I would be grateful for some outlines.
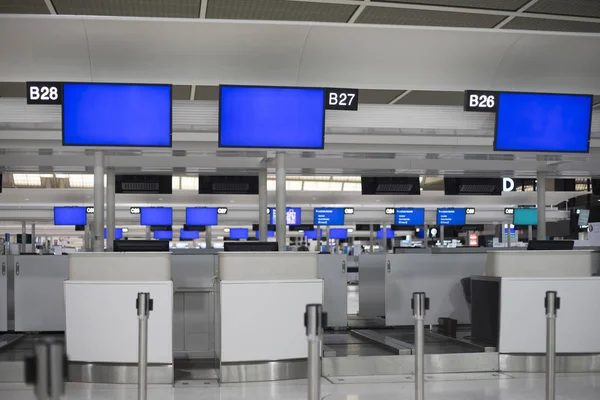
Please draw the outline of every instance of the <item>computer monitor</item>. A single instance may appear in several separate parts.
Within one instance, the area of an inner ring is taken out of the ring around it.
[[[534,240],[528,242],[527,250],[572,250],[574,247],[574,241],[569,241],[565,240],[563,241],[541,240]]]
[[[253,241],[249,242],[224,242],[224,252],[271,252],[278,251],[278,243],[274,242],[260,242]]]
[[[169,252],[169,241],[151,240],[114,240],[114,251],[117,252]]]

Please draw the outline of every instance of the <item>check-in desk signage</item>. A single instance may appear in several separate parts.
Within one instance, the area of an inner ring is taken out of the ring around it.
[[[27,105],[61,105],[63,100],[62,91],[63,93],[63,84],[59,82],[26,82],[27,98]]]
[[[464,98],[464,111],[471,112],[497,112],[497,106],[498,92],[492,91],[466,90]]]
[[[172,175],[115,175],[115,194],[172,194]]]
[[[358,111],[358,97],[359,93],[358,89],[349,89],[329,88],[325,90],[325,94],[326,98],[325,109],[330,110]]]

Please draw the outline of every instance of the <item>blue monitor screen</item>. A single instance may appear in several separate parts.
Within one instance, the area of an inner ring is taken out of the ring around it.
[[[437,225],[465,225],[466,221],[466,208],[437,208]]]
[[[576,95],[542,94],[522,93],[499,93],[495,137],[495,150],[503,151],[562,152],[588,152],[591,126],[592,96]]]
[[[301,208],[295,208],[288,207],[286,210],[286,225],[297,225],[301,224]],[[269,208],[269,224],[276,225],[276,208]]]
[[[425,212],[424,208],[395,208],[395,224],[400,225],[424,225]]]
[[[513,225],[537,225],[538,221],[537,208],[515,208],[513,215]]]
[[[96,83],[64,83],[63,88],[62,125],[63,129],[63,145],[84,146],[141,146],[171,147],[172,109],[171,85],[106,84]]]
[[[329,236],[330,234],[329,239],[347,239],[348,235],[348,231],[347,229],[339,228],[333,228],[335,229],[330,229]]]
[[[267,237],[273,237],[275,236],[275,232],[270,230],[268,231],[267,232]],[[260,231],[256,231],[256,238],[260,239]]]
[[[173,239],[173,235],[172,231],[168,230],[169,231],[165,230],[166,231],[154,231],[154,239],[168,240],[172,240]]]
[[[148,226],[168,226],[172,225],[172,208],[168,207],[145,207],[141,209],[140,224]]]
[[[218,213],[217,208],[186,208],[186,225],[197,226],[214,226],[218,225]]]
[[[322,149],[324,145],[325,97],[324,89],[315,88],[220,86],[219,115],[219,147],[295,148],[303,148]]]
[[[197,231],[192,231],[184,230],[182,227],[180,230],[180,239],[187,240],[199,239],[199,232]]]
[[[387,228],[386,231],[386,238],[389,239],[394,238],[394,232],[391,228]],[[383,229],[380,229],[377,233],[377,239],[383,239]]]
[[[114,232],[115,230],[114,238],[118,240],[118,239],[122,239],[123,235],[123,229],[121,228],[115,228]],[[105,226],[104,231],[104,239],[107,239],[107,229]]]
[[[54,225],[86,225],[87,220],[86,207],[54,207]]]
[[[334,225],[344,225],[345,215],[344,208],[314,208],[314,224],[319,226]]]
[[[230,228],[230,230],[229,235],[230,239],[247,239],[248,237],[248,229],[246,228]]]
[[[319,232],[319,230],[315,229],[316,230],[304,231],[304,237],[308,239],[317,239],[317,235]],[[323,233],[321,229],[321,233],[320,237],[322,238],[323,237]]]

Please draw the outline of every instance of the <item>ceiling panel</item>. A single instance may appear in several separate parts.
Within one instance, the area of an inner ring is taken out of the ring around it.
[[[496,25],[506,17],[500,16],[438,11],[432,11],[408,9],[380,7],[368,7],[368,5],[358,18],[357,23],[372,24],[403,25],[428,26],[466,27],[479,28],[491,28]]]
[[[45,4],[44,0],[0,0],[0,14],[49,14],[49,10]]]
[[[0,97],[26,97],[26,84],[22,82],[0,82]]]
[[[191,85],[173,85],[172,90],[173,101],[174,100],[190,100],[191,89]]]
[[[297,21],[336,22],[347,22],[358,7],[354,5],[349,5],[307,2],[275,0],[209,0],[207,10],[207,18],[220,19],[270,20]]]
[[[579,32],[594,33],[600,33],[600,19],[599,23],[587,22],[556,20],[551,20],[532,18],[524,18],[518,17],[506,24],[502,29],[528,30],[543,31]]]
[[[464,92],[431,91],[412,91],[395,104],[431,105],[461,106],[462,106],[464,99]]]
[[[404,92],[400,90],[381,90],[361,89],[359,92],[359,103],[366,104],[387,104],[391,102],[391,101]]]
[[[195,100],[199,100],[216,101],[219,99],[219,86],[196,86],[195,93]]]
[[[596,0],[540,0],[526,11],[528,12],[539,13],[588,17],[600,17],[600,1]]]
[[[490,9],[499,10],[516,11],[530,0],[378,0],[384,2],[403,3],[440,6],[462,7],[466,7],[482,9]]]
[[[77,15],[131,16],[134,17],[159,17],[182,18],[198,18],[200,11],[200,4],[201,0],[52,0],[58,14]]]

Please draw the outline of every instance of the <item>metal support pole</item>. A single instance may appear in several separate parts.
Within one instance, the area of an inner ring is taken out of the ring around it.
[[[560,307],[560,299],[557,295],[557,291],[546,291],[545,304],[547,324],[546,341],[546,400],[555,400],[555,372],[556,350],[556,319],[557,311]]]
[[[32,223],[31,228],[32,246],[32,252],[36,253],[36,224],[34,223]]]
[[[150,240],[152,236],[151,228],[150,226],[146,226],[145,237],[146,240]]]
[[[103,151],[95,151],[94,156],[94,209],[93,252],[104,252],[104,155]]]
[[[115,195],[115,173],[114,168],[108,168],[107,171],[106,199],[106,211],[107,243],[107,251],[111,252],[113,251],[115,236],[115,210],[116,206]]]
[[[423,236],[424,234],[423,248],[427,248],[428,246],[428,241],[429,237],[428,230],[428,226],[426,223],[423,227],[424,232]]]
[[[259,170],[259,237],[261,242],[268,242],[268,223],[267,204],[268,200],[267,183],[267,172],[266,168]]]
[[[511,224],[508,224],[507,233],[507,247],[511,248]]]
[[[546,240],[546,217],[545,213],[546,209],[546,178],[547,174],[544,172],[538,172],[537,179],[537,213],[538,217],[537,234],[537,240]]]
[[[370,232],[369,241],[370,249],[370,253],[373,253],[374,251],[374,228],[373,224],[370,224]]]
[[[326,314],[322,313],[322,304],[310,304],[306,306],[305,323],[308,345],[307,377],[308,379],[308,400],[321,400],[321,356],[323,328],[326,323]]]
[[[382,230],[383,236],[383,246],[382,246],[385,253],[387,253],[388,249],[387,244],[387,226],[386,224],[382,224],[382,226],[383,232]]]
[[[330,226],[326,226],[326,233],[325,233],[327,241],[327,245],[326,246],[327,252],[332,253],[332,249],[330,235]]]
[[[139,321],[138,344],[138,400],[147,400],[147,371],[148,329],[148,320],[150,311],[153,309],[153,302],[149,293],[138,292],[136,303],[137,313]]]
[[[444,246],[445,234],[445,229],[444,225],[440,225],[440,240],[442,248]]]
[[[528,227],[528,241],[532,241],[533,239],[533,228],[530,224]]]
[[[286,182],[285,159],[285,152],[278,151],[276,154],[276,229],[276,234],[279,251],[286,251],[286,205]]]
[[[206,227],[205,236],[206,234],[205,239],[206,249],[208,249],[212,248],[212,229],[211,225]]]
[[[415,400],[424,400],[424,319],[426,311],[429,309],[429,300],[424,292],[415,292],[412,297],[411,304],[415,321],[414,336],[415,334],[415,351],[414,355],[415,367]]]
[[[34,356],[25,360],[25,379],[27,384],[34,385],[34,392],[38,400],[59,400],[65,391],[65,381],[67,377],[67,370],[64,343],[53,339],[43,339],[34,344]]]
[[[21,242],[19,248],[19,253],[22,254],[26,253],[26,231],[27,231],[26,227],[26,223],[24,220],[22,223],[22,227]]]

